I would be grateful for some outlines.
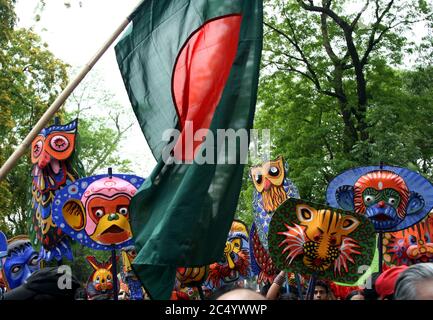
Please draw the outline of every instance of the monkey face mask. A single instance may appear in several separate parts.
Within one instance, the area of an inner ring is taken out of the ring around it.
[[[129,207],[130,201],[144,180],[136,176],[128,175],[114,175],[110,177],[106,175],[99,175],[81,179],[70,185],[57,194],[54,203],[54,221],[58,225],[69,235],[84,245],[99,250],[107,250],[115,247],[120,248],[131,245],[132,233],[129,221]]]

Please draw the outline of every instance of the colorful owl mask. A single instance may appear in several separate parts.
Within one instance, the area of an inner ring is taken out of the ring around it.
[[[31,274],[39,269],[39,256],[32,246],[28,236],[18,236],[8,240],[7,255],[3,259],[3,273],[8,289],[13,289],[21,285]]]
[[[80,164],[76,160],[77,168],[75,168],[72,160],[75,147],[75,141],[77,133],[77,119],[65,125],[54,125],[43,129],[36,138],[32,141],[31,158],[33,165],[32,174],[33,178],[32,183],[32,228],[31,233],[35,243],[41,244],[40,258],[44,260],[49,261],[53,259],[60,260],[65,256],[72,261],[72,254],[68,240],[62,231],[52,220],[52,203],[57,191],[76,180],[79,176],[77,169]]]
[[[377,232],[391,232],[405,229],[422,220],[430,211],[433,207],[433,185],[426,179],[420,175],[408,169],[390,166],[386,166],[382,168],[378,166],[354,168],[339,175],[330,182],[327,191],[327,200],[331,206],[339,207],[345,210],[355,211],[357,213],[366,215],[373,223]]]
[[[363,265],[369,266],[372,262],[376,245],[374,227],[364,216],[318,204],[296,199],[289,199],[276,210],[271,222],[269,237],[270,247],[270,253],[273,261],[278,269],[304,274],[317,274],[318,278],[336,280],[341,282],[354,283],[363,275],[358,272],[358,268]]]
[[[391,233],[386,233],[383,240],[384,250],[384,260],[387,264],[394,265],[410,265],[418,263],[433,262],[433,215],[431,212],[424,220],[404,230]]]
[[[144,181],[142,178],[136,176],[115,174],[110,177],[107,175],[100,175],[84,178],[76,181],[57,193],[54,201],[53,212],[54,222],[61,227],[64,232],[84,245],[99,250],[109,250],[113,248],[121,248],[132,244],[132,233],[129,221],[129,204],[131,199]]]
[[[254,220],[259,238],[266,251],[268,248],[268,241],[267,237],[269,226],[273,213],[278,207],[282,203],[288,198],[299,198],[299,193],[296,187],[287,176],[287,168],[284,164],[284,159],[280,156],[275,160],[266,162],[258,166],[252,167],[250,170],[250,176],[255,187],[253,203],[254,211]]]
[[[246,225],[243,222],[235,220],[231,227],[223,254],[222,260],[209,266],[209,275],[204,285],[212,290],[219,288],[223,285],[242,280],[249,277],[251,272],[250,267],[250,263],[248,237],[248,233]]]

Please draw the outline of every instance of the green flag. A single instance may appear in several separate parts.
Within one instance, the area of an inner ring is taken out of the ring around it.
[[[154,170],[133,198],[130,207],[133,232],[138,254],[132,266],[152,299],[168,299],[174,286],[176,268],[200,266],[212,263],[221,258],[237,204],[241,185],[245,155],[243,151],[248,150],[249,132],[252,126],[255,108],[262,43],[262,0],[147,0],[142,3],[132,16],[132,25],[116,46],[117,61],[133,108],[146,139],[158,163]],[[230,147],[230,134],[235,146]]]

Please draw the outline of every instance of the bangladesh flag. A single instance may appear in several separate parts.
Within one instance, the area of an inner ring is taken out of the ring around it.
[[[242,181],[245,152],[248,148],[249,130],[252,126],[255,108],[262,43],[262,0],[147,0],[142,3],[132,15],[132,24],[115,48],[119,67],[133,108],[146,139],[158,163],[154,170],[133,198],[130,207],[133,232],[138,254],[132,266],[152,299],[168,299],[174,286],[176,268],[201,266],[215,262],[221,258],[236,208]]]

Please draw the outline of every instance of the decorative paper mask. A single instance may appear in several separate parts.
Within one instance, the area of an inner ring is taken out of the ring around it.
[[[31,274],[39,269],[39,258],[38,253],[34,250],[28,237],[26,236],[18,236],[8,240],[7,255],[3,262],[3,273],[8,289],[13,289],[21,285]]]
[[[371,265],[375,249],[375,233],[373,225],[363,216],[322,205],[295,199],[288,199],[276,211],[271,222],[269,237],[270,245],[270,254],[278,269],[305,274],[311,274],[316,273],[319,278],[337,280],[341,282],[354,283],[363,275],[358,273],[360,265]]]
[[[4,259],[7,255],[7,247],[8,247],[7,243],[7,239],[4,233],[0,231],[0,270],[2,269],[3,261],[3,257]]]
[[[56,194],[53,207],[53,212],[54,222],[61,227],[64,232],[84,245],[99,250],[109,250],[113,248],[118,249],[132,244],[132,234],[129,219],[129,207],[130,201],[144,180],[138,176],[114,174],[111,178],[107,175],[98,175],[85,178],[76,181]]]
[[[273,213],[281,203],[282,203],[288,198],[299,198],[299,193],[296,187],[287,176],[287,166],[284,166],[284,160],[280,155],[276,160],[266,162],[261,165],[250,168],[250,176],[255,187],[253,203],[255,217],[254,218],[258,235],[262,244],[267,251],[268,249],[268,241],[267,237],[269,226]]]
[[[235,220],[232,224],[224,250],[223,257],[221,261],[210,265],[208,278],[205,283],[206,286],[213,290],[222,286],[222,285],[242,280],[250,276],[250,257],[248,239],[248,233],[246,225],[243,222]]]
[[[111,258],[108,262],[104,262],[100,263],[94,256],[87,256],[86,259],[93,269],[94,270],[89,279],[87,283],[87,292],[89,299],[93,299],[97,296],[104,295],[108,298],[112,298],[114,293],[113,291],[114,285],[114,278],[111,270],[113,262]],[[115,280],[117,281],[117,276]],[[117,262],[117,256],[116,259]]]
[[[384,260],[387,264],[396,265],[410,265],[425,262],[433,262],[433,213],[430,213],[424,220],[409,228],[401,231],[390,233],[386,233],[383,240],[384,250]]]
[[[198,289],[207,278],[209,269],[208,266],[203,266],[201,267],[193,267],[187,268],[183,267],[177,268],[176,273],[176,280],[175,287],[173,291],[171,299],[176,300],[200,300],[200,295]]]
[[[144,292],[141,283],[132,268],[132,262],[137,254],[134,245],[122,248],[121,254],[122,260],[122,270],[121,275],[122,281],[125,285],[124,289],[128,294],[130,300],[144,300]]]
[[[430,211],[433,207],[433,185],[426,179],[417,173],[405,168],[385,166],[381,169],[378,165],[377,166],[361,167],[349,170],[339,175],[330,182],[327,191],[327,200],[331,206],[339,207],[345,210],[350,210],[360,214],[365,214],[373,223],[377,232],[391,232],[405,229],[422,220]]]
[[[209,269],[208,266],[204,266],[200,267],[195,267],[185,268],[183,267],[177,268],[176,273],[176,278],[178,282],[183,286],[181,287],[188,286],[195,286],[199,285],[207,278]]]
[[[62,231],[52,220],[52,203],[56,192],[77,179],[79,175],[72,160],[75,147],[75,141],[77,133],[77,120],[75,120],[65,125],[56,125],[44,128],[32,142],[31,159],[33,164],[32,177],[32,221],[33,229],[31,233],[34,238],[34,244],[39,243],[42,245],[40,253],[41,259],[48,261],[53,259],[60,260],[65,256],[72,261],[72,254],[68,240]],[[77,167],[80,163],[76,161]]]
[[[258,276],[257,281],[259,284],[264,283],[272,283],[279,271],[275,266],[270,256],[268,251],[264,249],[263,245],[261,244],[260,240],[256,231],[255,223],[251,227],[249,243],[250,248],[251,268],[253,274]]]

